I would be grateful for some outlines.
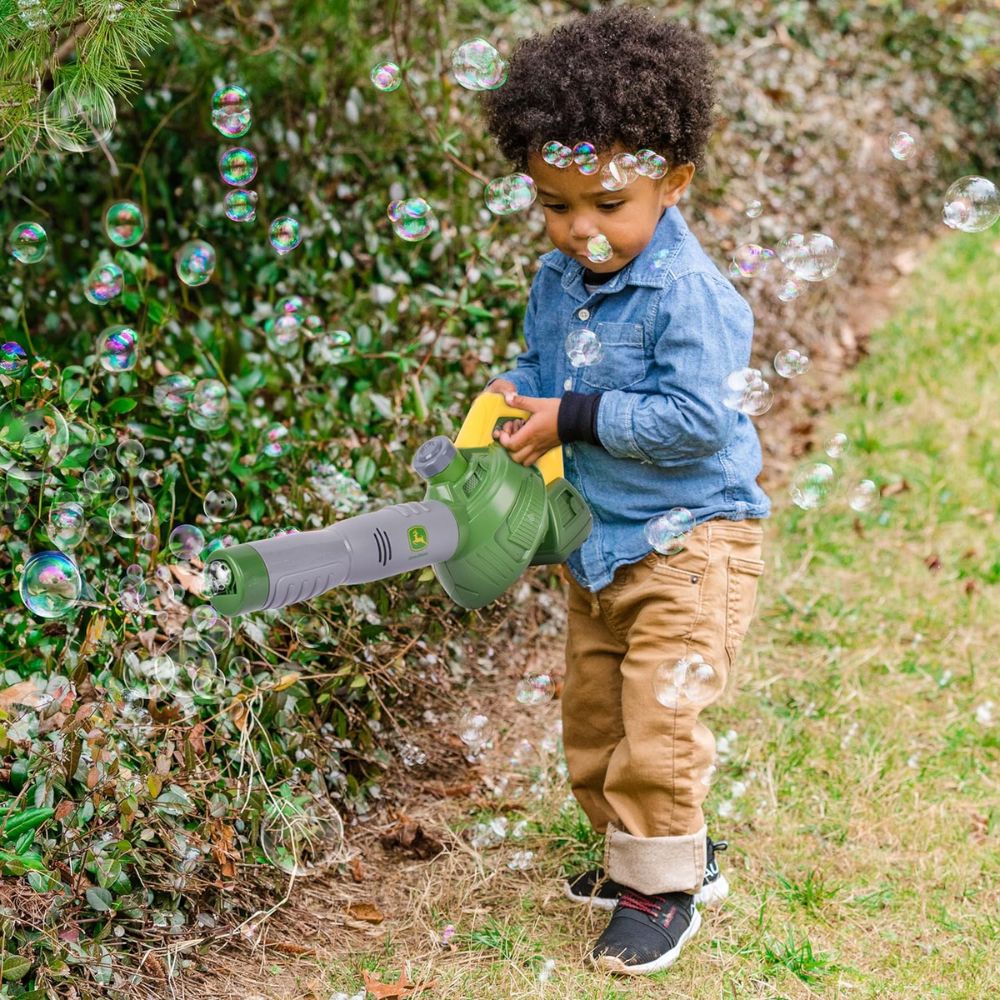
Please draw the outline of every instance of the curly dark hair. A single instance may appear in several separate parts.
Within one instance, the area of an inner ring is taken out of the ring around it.
[[[594,143],[599,154],[618,141],[631,152],[648,147],[666,158],[671,167],[691,161],[698,167],[713,126],[714,80],[712,53],[703,36],[677,22],[660,20],[647,8],[623,6],[599,9],[576,18],[546,34],[521,39],[512,50],[507,82],[495,91],[484,91],[479,97],[487,128],[505,157],[523,171],[531,151],[539,151],[546,142],[555,139],[571,147],[584,140]]]

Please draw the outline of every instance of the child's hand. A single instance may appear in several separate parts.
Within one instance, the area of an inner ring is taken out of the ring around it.
[[[533,465],[544,454],[561,443],[557,433],[557,417],[561,399],[520,396],[511,391],[503,393],[507,406],[530,411],[531,415],[527,420],[520,418],[511,420],[494,430],[493,436],[507,449],[514,461],[527,466]]]

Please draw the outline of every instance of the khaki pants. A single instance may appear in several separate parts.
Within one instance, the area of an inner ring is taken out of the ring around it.
[[[696,525],[684,550],[668,557],[653,551],[636,563],[619,566],[611,583],[595,594],[580,586],[564,564],[562,571],[569,584],[565,683],[562,696],[563,739],[572,791],[596,830],[605,833],[605,868],[610,878],[646,894],[674,891],[696,892],[702,885],[706,860],[706,828],[702,810],[715,751],[715,739],[698,715],[721,696],[753,612],[761,561],[762,529],[758,521],[713,519]],[[668,679],[684,680],[684,668],[672,670],[678,661],[699,654],[715,671],[702,668],[698,683],[658,689],[670,704],[665,705],[656,697],[658,668],[666,669]]]

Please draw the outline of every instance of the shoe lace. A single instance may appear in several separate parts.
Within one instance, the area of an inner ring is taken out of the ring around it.
[[[662,902],[658,897],[644,895],[631,890],[626,890],[619,896],[618,905],[622,907],[631,908],[642,912],[651,917],[656,917]]]

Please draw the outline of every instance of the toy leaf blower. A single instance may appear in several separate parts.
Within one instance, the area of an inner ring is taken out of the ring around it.
[[[586,540],[592,528],[592,514],[576,489],[563,476],[561,447],[553,448],[529,468],[516,463],[502,445],[492,440],[493,429],[508,419],[529,416],[528,412],[508,406],[499,393],[485,392],[477,397],[454,443],[444,435],[428,439],[414,454],[413,469],[428,483],[424,500],[393,505],[352,517],[324,529],[290,534],[239,544],[213,553],[205,568],[206,591],[218,613],[231,616],[303,602],[338,586],[364,583],[431,566],[442,587],[457,604],[469,610],[483,607],[501,595],[529,566],[562,562]]]

